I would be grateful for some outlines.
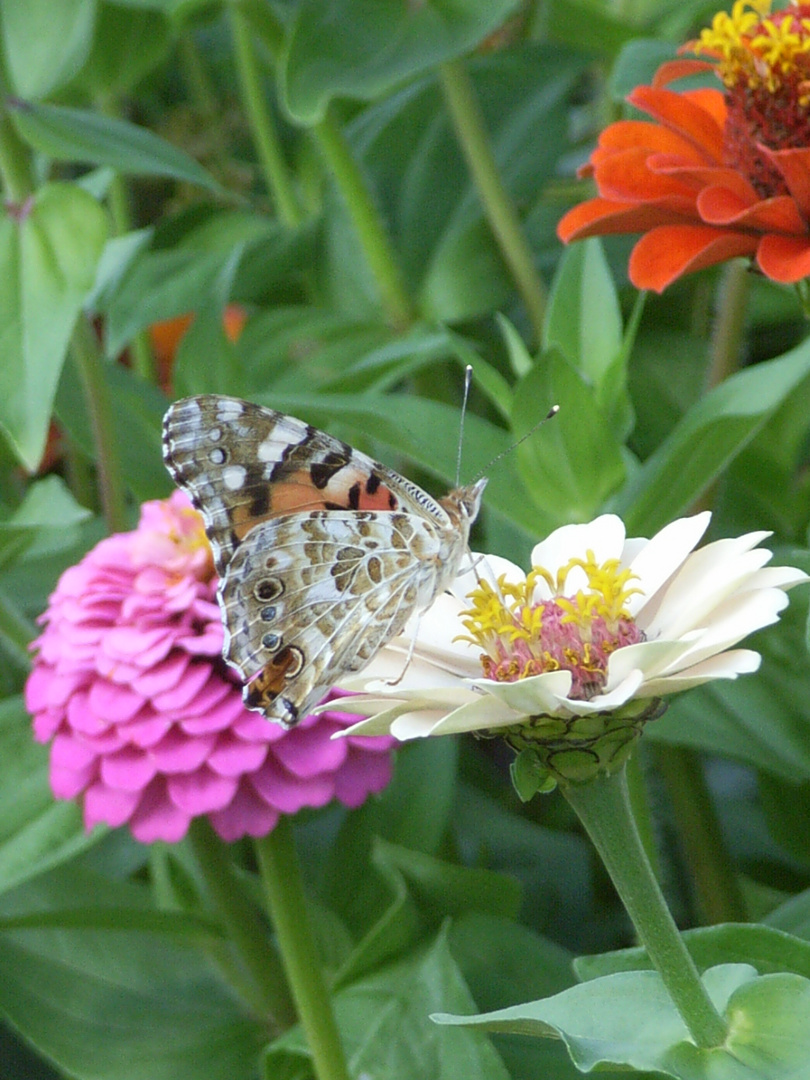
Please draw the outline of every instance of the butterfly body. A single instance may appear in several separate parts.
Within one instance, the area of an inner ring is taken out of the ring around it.
[[[218,596],[226,631],[222,655],[243,679],[245,705],[288,727],[295,725],[346,673],[362,670],[385,643],[400,633],[411,613],[429,606],[457,575],[486,480],[454,490],[438,502],[399,474],[329,435],[284,414],[232,398],[206,395],[175,402],[164,419],[164,457],[168,470],[202,514],[220,581]]]

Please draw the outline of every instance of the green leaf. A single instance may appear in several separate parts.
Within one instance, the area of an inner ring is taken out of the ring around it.
[[[627,42],[623,47],[612,69],[610,79],[610,91],[614,100],[623,101],[636,86],[650,84],[657,69],[663,62],[677,58],[677,51],[671,42],[653,38],[639,38]]]
[[[22,502],[7,521],[0,522],[0,568],[8,561],[9,549],[16,551],[27,548],[29,557],[36,557],[64,550],[78,541],[77,525],[90,518],[91,512],[77,503],[61,477],[52,475],[33,482],[27,490]]]
[[[7,107],[21,137],[35,149],[56,160],[111,167],[124,174],[168,177],[200,186],[219,195],[223,192],[217,180],[191,157],[147,129],[128,122],[86,110],[16,100],[8,103]]]
[[[439,1006],[463,1009],[473,1007],[472,1000],[442,933],[424,954],[404,960],[339,991],[333,1000],[343,1043],[347,1051],[350,1074],[354,1076],[381,1076],[409,1080],[509,1080],[504,1065],[487,1039],[478,1032],[440,1030],[428,1020],[429,1013]],[[276,1079],[282,1064],[292,1056],[302,1059],[307,1053],[300,1030],[296,1029],[275,1042],[268,1051],[265,1076]]]
[[[440,1024],[482,1027],[486,1031],[563,1038],[577,1067],[584,1072],[612,1065],[639,1070],[655,1070],[683,1080],[798,1080],[810,1054],[810,981],[792,974],[757,976],[755,969],[746,964],[716,966],[705,973],[704,981],[715,1006],[729,1018],[729,1034],[724,1046],[704,1051],[694,1045],[657,972],[631,971],[608,976],[571,988],[549,998],[472,1017],[438,1014],[433,1017]]]
[[[30,719],[20,699],[12,698],[0,704],[0,892],[4,893],[50,868],[64,862],[95,843],[103,832],[97,831],[91,837],[83,830],[79,807],[71,802],[55,801],[48,780],[48,750],[34,741]]]
[[[806,341],[783,356],[739,372],[701,398],[687,413],[669,436],[641,467],[617,499],[617,510],[625,519],[630,533],[651,534],[684,511],[752,439],[775,411],[789,396],[799,393],[810,375],[810,342]]]
[[[303,0],[288,38],[280,71],[280,82],[285,105],[297,123],[312,124],[322,119],[332,97],[346,96],[370,100],[381,97],[396,85],[447,60],[469,52],[500,25],[517,5],[516,0],[493,0],[483,5],[476,0],[438,0],[428,5],[404,6],[396,0],[335,0],[327,6],[317,0]]]
[[[514,388],[513,429],[518,438],[529,432],[554,404],[560,405],[559,412],[517,447],[521,476],[536,505],[535,530],[539,534],[563,523],[590,520],[623,480],[625,468],[620,446],[596,401],[594,391],[555,349],[543,355],[531,371]]]
[[[5,64],[14,92],[24,97],[40,98],[63,86],[81,67],[88,55],[92,43],[96,10],[96,0],[61,0],[55,4],[50,0],[3,0],[1,21]]]
[[[71,875],[56,871],[8,895],[0,906],[0,915],[44,911],[43,922],[54,921],[46,913],[72,907],[76,917],[60,925],[1,930],[0,935],[0,1011],[29,1042],[67,1074],[78,1077],[102,1077],[106,1080],[175,1080],[182,1076],[193,1076],[198,1080],[227,1080],[254,1075],[264,1036],[261,1023],[250,1017],[216,976],[208,953],[194,947],[205,930],[197,919],[184,930],[182,915],[144,910],[132,887],[95,874]],[[86,909],[89,902],[98,905],[95,913]],[[209,948],[214,935],[205,934]]]
[[[551,290],[543,331],[543,348],[557,347],[565,358],[594,386],[598,387],[621,347],[623,331],[621,314],[614,284],[599,238],[594,237],[566,248],[559,264]]]
[[[755,966],[759,974],[768,974],[789,972],[810,979],[810,943],[775,927],[755,924],[720,924],[684,931],[682,936],[691,956],[700,970],[724,963],[747,963]],[[578,957],[574,962],[574,969],[579,979],[585,981],[622,971],[645,969],[652,970],[652,966],[643,947],[636,947],[590,956]]]
[[[107,2],[101,3],[91,52],[76,81],[91,99],[102,100],[130,94],[138,83],[164,60],[170,47],[169,24],[167,18],[156,12]]]
[[[31,201],[14,213],[0,213],[0,347],[4,361],[0,365],[0,423],[21,461],[30,471],[36,468],[44,451],[54,395],[73,328],[84,299],[91,288],[108,229],[107,217],[92,197],[72,184],[49,184],[40,189]]]

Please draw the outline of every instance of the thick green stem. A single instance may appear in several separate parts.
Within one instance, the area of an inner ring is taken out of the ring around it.
[[[536,269],[532,251],[526,239],[520,218],[498,168],[471,78],[462,61],[454,60],[441,64],[440,75],[443,92],[458,140],[462,148],[486,215],[502,255],[512,274],[527,311],[536,343],[541,340],[546,301],[546,289]]]
[[[387,318],[394,327],[404,330],[413,320],[412,307],[404,286],[399,266],[380,214],[367,187],[360,169],[352,154],[341,128],[330,110],[312,130],[320,148],[346,204],[367,261],[376,282]]]
[[[281,221],[290,228],[300,225],[301,218],[292,178],[283,156],[275,123],[264,92],[262,74],[253,45],[250,24],[238,7],[232,3],[229,8],[231,20],[235,56],[243,103],[251,128],[253,138],[267,189],[274,201]]]
[[[706,784],[701,762],[697,753],[689,749],[675,746],[654,747],[657,770],[663,778],[678,824],[679,836],[691,874],[701,921],[705,924],[746,921],[748,917],[745,902],[723,839],[721,828]]]
[[[111,410],[111,396],[98,343],[92,326],[86,317],[82,315],[78,319],[71,343],[71,355],[77,367],[82,384],[96,452],[97,481],[103,513],[110,533],[126,530],[125,493],[119,451],[119,445],[114,433],[114,422]]]
[[[707,390],[717,386],[740,368],[741,348],[747,310],[750,275],[746,260],[733,260],[724,267],[719,292],[712,333],[710,354],[711,364],[707,379]]]
[[[255,988],[254,1002],[276,1030],[282,1030],[294,1022],[294,1013],[285,976],[276,954],[269,942],[269,935],[258,910],[249,900],[237,879],[226,846],[204,817],[193,820],[189,833],[189,839],[199,868],[203,875],[208,891],[223,922],[243,968],[247,971]]]
[[[272,920],[301,1023],[305,1033],[318,1080],[349,1080],[348,1068],[307,913],[307,905],[290,820],[282,816],[273,832],[255,843],[270,916]]]
[[[697,1046],[706,1049],[722,1046],[727,1034],[726,1025],[714,1006],[678,931],[645,853],[631,810],[624,768],[612,775],[581,785],[571,785],[560,789],[580,819],[604,863],[641,941]]]

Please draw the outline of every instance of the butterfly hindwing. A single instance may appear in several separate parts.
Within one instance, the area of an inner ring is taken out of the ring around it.
[[[293,515],[258,525],[237,549],[220,588],[220,602],[224,612],[241,611],[241,620],[231,627],[223,654],[246,682],[244,694],[247,705],[288,726],[307,713],[346,672],[361,670],[383,645],[398,633],[432,584],[431,559],[438,555],[441,541],[433,524],[404,514],[346,513],[337,510]]]

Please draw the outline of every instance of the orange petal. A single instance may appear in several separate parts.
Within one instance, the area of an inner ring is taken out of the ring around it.
[[[757,250],[757,263],[764,274],[771,279],[782,283],[791,284],[810,276],[810,237],[790,237],[771,234],[763,237]]]
[[[693,59],[682,59],[678,58],[661,64],[654,75],[652,85],[656,87],[661,87],[672,81],[688,76],[714,70],[715,65],[708,61]]]
[[[697,200],[697,207],[701,217],[707,224],[727,226],[731,225],[760,232],[773,232],[805,234],[806,228],[792,198],[786,195],[759,201],[752,206],[736,194],[723,187],[710,187],[701,192]]]
[[[756,250],[758,240],[755,236],[699,225],[680,224],[663,226],[652,230],[640,239],[631,253],[628,271],[631,282],[638,288],[651,289],[660,292],[681,276],[740,255],[753,254]]]
[[[684,96],[714,117],[719,128],[723,131],[727,115],[727,107],[724,95],[721,91],[713,88],[706,87],[682,92]]]
[[[592,162],[597,154],[636,147],[645,147],[650,153],[655,151],[686,156],[690,158],[696,157],[693,143],[659,124],[648,121],[634,120],[616,121],[606,127],[600,135],[597,149],[592,156]]]
[[[642,232],[661,225],[683,222],[688,215],[659,204],[618,202],[600,198],[594,198],[575,206],[564,215],[557,225],[557,235],[565,243],[590,236]]]
[[[694,191],[693,186],[667,174],[651,172],[647,164],[649,154],[645,148],[636,148],[616,152],[603,160],[595,168],[594,175],[600,195],[609,199],[632,202],[668,199],[674,197],[689,203],[694,201]]]
[[[683,163],[681,159],[658,153],[648,158],[648,165],[652,172],[667,173],[689,181],[699,188],[723,188],[733,193],[746,205],[752,205],[760,200],[758,194],[749,182],[737,171],[729,168],[714,166],[695,166],[688,163]]]
[[[641,86],[633,90],[627,99],[635,106],[653,116],[666,126],[685,137],[702,152],[704,159],[713,164],[722,164],[723,146],[723,131],[714,115],[692,96],[675,92],[667,89]]]
[[[782,174],[790,192],[807,222],[810,223],[810,149],[804,148],[798,148],[773,151],[764,146],[759,147]]]

